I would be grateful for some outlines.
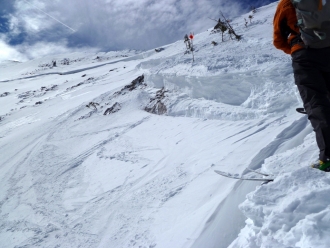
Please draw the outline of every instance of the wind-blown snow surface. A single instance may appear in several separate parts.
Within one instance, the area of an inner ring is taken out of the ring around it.
[[[195,36],[195,63],[190,54],[184,55],[185,46],[182,40],[167,46],[160,52],[150,51],[142,53],[128,51],[93,54],[77,53],[39,59],[23,63],[7,62],[0,64],[0,149],[1,159],[0,182],[0,247],[221,247],[325,247],[329,242],[329,175],[306,167],[318,157],[312,129],[306,117],[293,111],[301,105],[294,85],[290,57],[272,48],[272,21],[276,3],[261,8],[254,15],[252,23],[244,27],[244,15],[232,21],[232,25],[243,38],[240,42],[227,40],[221,44],[220,34],[201,33]],[[258,183],[237,181],[222,177],[213,172],[214,169],[243,174],[248,173],[247,168],[258,169],[277,175],[276,181],[262,186]],[[146,108],[164,114],[158,115],[147,112]],[[213,40],[219,42],[218,46],[210,45]],[[52,67],[51,62],[57,60],[57,67]]]

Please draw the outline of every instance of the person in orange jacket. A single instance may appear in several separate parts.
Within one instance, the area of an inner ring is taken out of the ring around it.
[[[316,140],[320,151],[319,156],[319,161],[311,166],[324,171],[330,171],[330,101],[328,97],[330,90],[330,47],[320,48],[317,49],[306,46],[300,36],[300,31],[297,25],[297,19],[296,12],[291,0],[280,0],[274,18],[273,44],[277,48],[292,56],[292,64],[295,82],[297,86],[309,119],[316,135]]]

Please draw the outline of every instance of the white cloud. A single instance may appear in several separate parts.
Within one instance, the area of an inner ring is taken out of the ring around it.
[[[22,54],[14,48],[10,46],[4,41],[4,37],[2,35],[0,38],[0,61],[8,60],[23,61],[27,59],[27,57],[26,56]]]
[[[97,52],[97,48],[86,47],[80,48],[72,48],[67,45],[67,41],[63,39],[63,40],[55,42],[45,42],[41,41],[33,44],[24,43],[14,46],[9,45],[5,42],[6,38],[2,35],[0,38],[0,62],[5,60],[24,61],[31,59],[53,55],[64,54],[82,51],[89,52]]]
[[[218,19],[220,10],[229,17],[235,16],[242,12],[241,5],[233,1],[221,0],[104,0],[56,0],[52,1],[38,0],[15,0],[15,12],[9,16],[11,35],[23,34],[25,43],[21,47],[34,46],[31,53],[29,48],[25,52],[19,47],[20,52],[27,53],[28,57],[45,54],[47,50],[42,44],[51,43],[50,47],[55,46],[58,50],[62,44],[63,50],[80,47],[92,47],[104,50],[132,49],[149,49],[173,42],[184,37],[185,33],[193,32],[198,33],[214,25],[208,17]],[[77,31],[73,32],[68,28],[46,15],[43,11]],[[40,52],[36,51],[40,46]]]
[[[47,42],[38,42],[32,45],[28,44],[22,44],[16,47],[17,51],[24,54],[29,59],[47,56],[48,55],[54,55],[70,53],[79,51],[83,50],[87,52],[94,52],[98,51],[94,48],[71,48],[67,46],[67,41],[63,40],[62,41],[54,42],[53,43]]]

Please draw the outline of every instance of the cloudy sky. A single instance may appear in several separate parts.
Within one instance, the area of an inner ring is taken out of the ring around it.
[[[102,51],[130,49],[144,50],[158,47],[182,39],[185,34],[191,32],[199,33],[211,27],[215,24],[210,18],[218,19],[220,10],[229,18],[248,12],[251,5],[258,7],[274,1],[274,0],[164,0],[54,0],[50,1],[44,0],[0,0],[0,60],[8,59],[25,60],[51,54],[71,52],[79,50]]]

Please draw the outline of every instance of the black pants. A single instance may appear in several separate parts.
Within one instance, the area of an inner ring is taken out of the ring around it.
[[[312,126],[316,134],[316,139],[320,152],[319,160],[326,161],[330,160],[330,102],[328,95],[330,92],[330,48],[324,48],[322,49],[302,49],[292,54],[292,63],[294,74],[295,82],[297,86],[304,104],[304,107],[307,113]]]

